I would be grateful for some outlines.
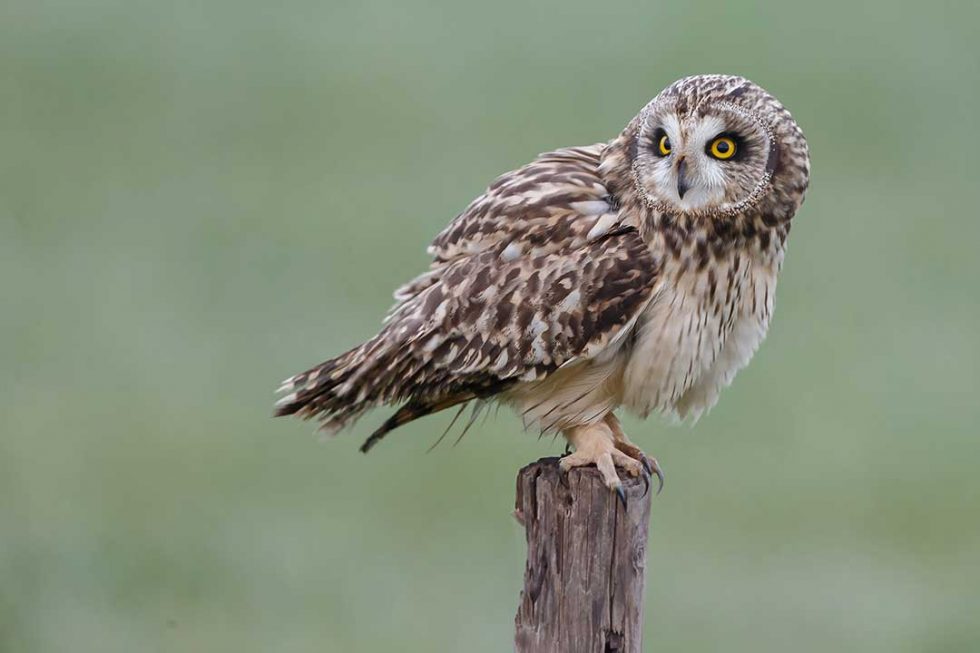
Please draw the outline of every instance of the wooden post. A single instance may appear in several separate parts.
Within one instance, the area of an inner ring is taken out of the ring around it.
[[[515,649],[516,653],[641,653],[644,577],[651,495],[655,492],[656,482],[650,490],[642,479],[622,476],[627,498],[627,508],[623,508],[616,495],[605,487],[595,467],[573,469],[566,477],[558,468],[558,458],[544,458],[523,468],[518,475],[515,517],[525,526],[528,548],[524,584],[516,617]]]

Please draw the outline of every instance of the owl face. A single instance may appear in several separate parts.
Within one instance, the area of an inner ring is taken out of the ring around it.
[[[694,103],[687,98],[675,96],[652,102],[641,117],[633,162],[634,182],[649,202],[666,212],[710,216],[737,213],[765,192],[771,176],[771,157],[775,149],[769,126],[751,111],[729,101],[723,96],[717,99],[700,98]]]

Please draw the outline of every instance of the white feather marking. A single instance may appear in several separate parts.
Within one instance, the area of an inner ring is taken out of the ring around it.
[[[523,245],[517,241],[513,241],[500,253],[500,258],[506,261],[513,261],[519,258],[523,252]]]
[[[573,202],[569,205],[576,211],[584,215],[596,215],[604,213],[610,209],[610,205],[604,200],[587,200],[583,201]]]
[[[449,300],[447,299],[441,302],[435,309],[429,318],[430,324],[440,324],[444,321],[448,311],[449,305]]]
[[[281,398],[275,403],[275,407],[279,408],[294,402],[297,398],[297,393],[292,393]]]
[[[443,343],[445,339],[441,334],[435,333],[426,341],[422,348],[423,352],[430,353],[436,349],[439,345]]]
[[[545,341],[540,337],[536,337],[531,344],[531,348],[534,362],[539,363],[548,363],[548,358]]]
[[[609,232],[614,225],[618,223],[619,217],[618,213],[607,213],[599,218],[587,235],[587,239],[593,240]]]
[[[477,254],[483,251],[486,247],[486,243],[482,240],[472,240],[465,243],[465,251],[469,254]]]
[[[497,370],[503,369],[506,365],[509,358],[508,353],[506,349],[504,349],[499,356],[492,367]]]
[[[563,312],[568,312],[578,308],[581,300],[581,294],[580,290],[576,288],[576,289],[569,293],[561,302],[558,307],[559,310]]]
[[[548,362],[549,358],[547,351],[545,340],[542,335],[549,330],[549,325],[536,315],[532,319],[527,336],[532,338],[531,347],[534,363]]]

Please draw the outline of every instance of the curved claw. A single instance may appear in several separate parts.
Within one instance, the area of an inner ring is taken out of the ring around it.
[[[627,499],[625,491],[621,483],[615,487],[615,491],[625,511],[627,508]]]
[[[658,479],[658,489],[656,494],[659,495],[663,489],[665,480],[663,472],[655,458],[651,461],[644,456],[643,463],[644,467],[650,475],[656,475]]]

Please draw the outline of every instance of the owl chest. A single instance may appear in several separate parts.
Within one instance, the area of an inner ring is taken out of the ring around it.
[[[662,284],[638,324],[635,338],[624,373],[624,405],[643,416],[655,411],[686,417],[690,413],[701,413],[716,401],[721,388],[731,381],[736,371],[746,364],[764,337],[770,313],[777,265],[743,253],[731,253],[697,269],[680,258],[665,262]]]

